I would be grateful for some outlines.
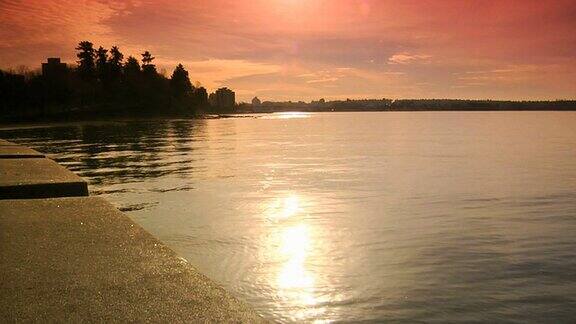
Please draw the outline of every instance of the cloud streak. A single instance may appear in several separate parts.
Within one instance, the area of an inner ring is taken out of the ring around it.
[[[395,54],[391,56],[388,60],[389,64],[404,64],[425,63],[429,63],[429,62],[432,57],[431,55],[419,54],[398,53],[400,54]]]

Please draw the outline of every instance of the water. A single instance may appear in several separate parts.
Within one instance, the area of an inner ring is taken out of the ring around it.
[[[457,322],[574,322],[576,315],[576,112],[410,112],[406,113],[334,113],[257,115],[217,120],[171,120],[85,123],[0,130],[0,136],[51,154],[54,158],[89,181],[92,194],[107,198],[190,261],[193,265],[273,320],[289,322],[316,321]]]

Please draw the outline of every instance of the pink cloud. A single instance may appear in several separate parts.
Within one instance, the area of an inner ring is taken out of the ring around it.
[[[403,64],[424,63],[428,63],[430,58],[432,57],[431,55],[419,54],[398,53],[391,56],[388,60],[389,64]]]

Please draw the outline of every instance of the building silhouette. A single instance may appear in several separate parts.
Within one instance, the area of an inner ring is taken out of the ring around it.
[[[208,102],[211,107],[217,107],[216,97],[215,93],[210,93],[208,97]]]
[[[216,108],[223,109],[232,109],[235,104],[235,92],[225,87],[223,87],[210,94],[208,100],[211,106]]]
[[[259,106],[261,105],[261,101],[258,97],[254,97],[252,100],[252,105],[255,106]]]
[[[40,105],[44,105],[45,102],[62,105],[68,103],[72,92],[71,81],[69,75],[69,70],[66,64],[61,62],[60,58],[48,58],[46,63],[42,63],[42,68],[43,90],[43,94],[40,101]]]
[[[50,79],[54,80],[63,79],[67,72],[67,65],[61,62],[60,58],[48,58],[46,63],[42,63],[42,74],[46,79]]]
[[[208,95],[206,89],[203,87],[196,87],[198,88],[194,88],[194,95],[196,103],[197,104],[201,106],[205,106],[208,102]]]

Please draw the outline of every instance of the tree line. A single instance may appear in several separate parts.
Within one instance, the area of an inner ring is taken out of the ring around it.
[[[155,59],[149,51],[142,52],[140,61],[132,55],[126,58],[116,45],[108,49],[101,47],[96,48],[90,41],[81,41],[76,48],[77,64],[75,68],[53,60],[43,64],[42,73],[23,70],[18,72],[0,70],[0,116],[6,119],[19,119],[29,117],[78,114],[97,115],[192,115],[208,108],[208,96],[205,88],[192,86],[188,72],[181,63],[177,65],[169,78],[158,72],[153,62]]]
[[[429,110],[436,111],[509,111],[513,110],[518,111],[549,111],[576,110],[576,101],[572,100],[538,101],[514,101],[492,100],[478,100],[456,99],[398,99],[390,103],[390,110],[403,111],[425,111]]]
[[[312,101],[308,103],[303,101],[295,102],[290,101],[284,102],[265,101],[258,104],[240,104],[236,110],[237,112],[248,113],[293,111],[306,111],[310,112],[319,111],[411,111],[509,111],[514,110],[518,111],[522,110],[543,111],[571,111],[576,110],[576,100],[536,101],[511,101],[489,100],[447,99],[391,99],[383,98],[381,99],[351,99],[327,101],[323,99],[316,101]]]

